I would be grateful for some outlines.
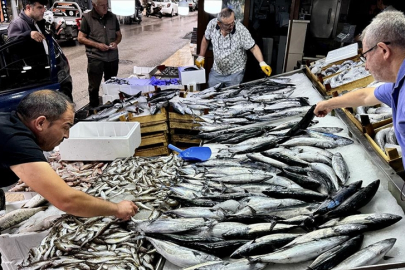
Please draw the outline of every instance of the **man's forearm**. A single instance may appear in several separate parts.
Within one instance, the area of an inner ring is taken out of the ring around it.
[[[375,105],[381,103],[374,95],[374,92],[375,88],[364,88],[358,90],[352,91],[341,96],[328,100],[328,105],[333,109],[347,107],[370,106]]]
[[[81,32],[79,32],[79,34],[78,41],[82,44],[96,48],[98,48],[98,44],[100,43],[91,40],[86,37],[81,35]]]
[[[63,202],[62,210],[70,214],[83,217],[104,216],[112,216],[116,215],[118,211],[117,208],[118,208],[117,204],[98,198],[89,195],[85,193],[80,191],[76,191],[71,198],[67,201]]]
[[[122,40],[122,36],[121,32],[117,32],[117,37],[115,41],[113,42],[116,43],[118,45],[121,41]]]
[[[201,42],[201,45],[199,54],[200,56],[204,56],[205,58],[205,54],[207,50],[209,43],[209,42],[205,37],[204,35],[203,38]]]
[[[257,44],[250,50],[256,59],[259,63],[263,61],[264,61],[262,53],[260,49],[257,45]]]

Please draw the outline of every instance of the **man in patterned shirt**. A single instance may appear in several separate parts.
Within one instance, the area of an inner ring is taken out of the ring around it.
[[[218,14],[217,18],[212,19],[208,24],[204,35],[201,44],[199,56],[194,63],[199,67],[204,66],[205,55],[210,41],[212,42],[214,57],[214,63],[209,75],[208,83],[209,87],[213,86],[219,83],[223,83],[227,86],[236,85],[242,82],[244,75],[247,58],[246,50],[250,50],[259,63],[261,68],[268,77],[272,71],[271,67],[264,62],[262,53],[260,49],[255,43],[249,32],[243,24],[235,20],[235,15],[233,10],[229,8],[225,8]]]

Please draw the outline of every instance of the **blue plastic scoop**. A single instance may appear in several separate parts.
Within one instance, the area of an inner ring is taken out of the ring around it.
[[[171,144],[170,145],[169,143],[168,148],[175,151],[179,153],[179,155],[183,160],[190,161],[205,161],[209,159],[212,153],[210,148],[208,147],[191,147],[185,150],[182,150]]]

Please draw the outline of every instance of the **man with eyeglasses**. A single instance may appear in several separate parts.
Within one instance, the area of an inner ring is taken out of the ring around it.
[[[112,12],[108,11],[108,0],[92,0],[93,9],[91,11],[83,15],[80,30],[78,36],[78,41],[83,44],[85,44],[86,50],[86,54],[88,58],[88,65],[87,69],[89,86],[88,85],[89,99],[89,104],[90,108],[95,108],[99,106],[99,89],[104,73],[104,80],[106,81],[118,74],[118,65],[119,61],[118,50],[118,44],[121,42],[122,36],[119,23],[116,16]]]
[[[362,34],[362,40],[364,52],[362,56],[366,65],[366,69],[370,71],[376,81],[387,82],[376,88],[365,88],[350,92],[342,96],[319,102],[316,107],[314,113],[320,117],[324,117],[335,108],[365,106],[370,106],[382,103],[389,105],[392,109],[393,113],[393,123],[397,140],[404,152],[405,148],[405,46],[405,17],[403,13],[398,11],[385,11],[376,16],[370,24],[365,29]]]
[[[217,18],[212,19],[208,24],[204,35],[201,44],[199,57],[195,61],[196,66],[200,68],[204,66],[205,58],[205,54],[208,48],[210,41],[213,47],[214,63],[209,75],[208,84],[210,88],[218,83],[222,83],[226,86],[236,85],[241,83],[243,79],[247,60],[246,50],[250,50],[259,63],[262,70],[267,76],[271,75],[272,70],[270,66],[264,62],[262,53],[260,49],[257,45],[244,25],[235,19],[235,15],[233,10],[229,8],[225,8],[218,14]]]

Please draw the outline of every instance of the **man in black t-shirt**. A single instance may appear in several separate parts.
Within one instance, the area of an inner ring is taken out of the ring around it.
[[[66,184],[52,168],[43,155],[43,151],[51,151],[65,139],[69,137],[69,131],[74,122],[74,108],[66,96],[58,92],[50,90],[41,90],[30,94],[23,99],[18,106],[16,112],[0,113],[0,186],[3,187],[16,182],[19,178],[60,210],[73,215],[85,217],[102,216],[113,216],[128,221],[138,210],[137,206],[131,201],[122,201],[117,204],[99,199],[72,188]]]

